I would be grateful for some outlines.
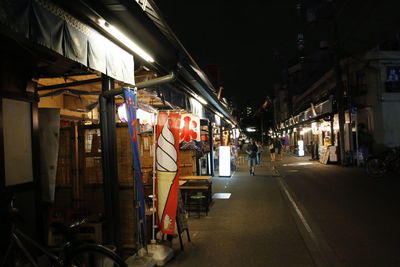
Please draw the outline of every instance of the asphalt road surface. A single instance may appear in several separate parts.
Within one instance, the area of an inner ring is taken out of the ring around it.
[[[250,176],[246,166],[242,164],[231,178],[213,177],[213,193],[231,193],[230,199],[214,199],[208,217],[203,214],[199,219],[195,216],[189,217],[189,227],[192,243],[187,241],[186,236],[182,235],[185,251],[180,251],[178,239],[174,239],[172,243],[175,250],[175,256],[167,266],[319,266],[400,266],[400,239],[399,214],[400,196],[399,192],[400,182],[394,177],[378,180],[368,178],[362,169],[354,167],[345,167],[334,165],[326,165],[310,160],[306,157],[286,156],[272,165],[267,156],[261,166],[257,166],[255,176]]]

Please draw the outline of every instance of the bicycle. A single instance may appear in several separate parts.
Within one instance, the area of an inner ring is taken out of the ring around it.
[[[390,171],[395,173],[400,174],[400,147],[396,147],[387,152],[377,156],[372,156],[367,159],[365,168],[367,173],[370,177],[376,178],[380,178]]]
[[[8,212],[9,216],[10,231],[9,235],[10,239],[8,247],[3,258],[0,262],[1,267],[23,267],[27,266],[40,267],[44,266],[59,267],[91,267],[102,266],[128,267],[125,263],[116,253],[104,246],[98,244],[88,243],[75,243],[69,240],[72,235],[86,220],[80,221],[64,228],[60,227],[60,230],[65,233],[67,240],[60,248],[52,249],[47,248],[39,244],[16,227],[16,219],[24,221],[23,217],[19,214],[17,209],[14,204],[16,198],[12,198],[9,204],[9,208]],[[41,257],[35,257],[35,252],[39,252]]]

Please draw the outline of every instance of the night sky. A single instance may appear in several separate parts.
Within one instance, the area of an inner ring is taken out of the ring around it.
[[[281,67],[287,64],[287,61],[299,55],[297,48],[297,34],[301,32],[305,34],[305,52],[308,53],[318,48],[320,40],[328,40],[333,44],[333,25],[331,21],[324,19],[314,24],[306,23],[306,13],[299,17],[296,8],[296,4],[302,2],[303,7],[314,7],[330,1],[316,0],[301,1],[291,0],[249,1],[233,1],[211,0],[196,1],[178,0],[154,0],[167,22],[187,50],[204,71],[208,65],[218,66],[221,72],[221,83],[224,87],[223,95],[238,104],[257,106],[267,95],[271,95],[274,81],[279,80]],[[349,1],[337,0],[332,2],[338,7],[338,24],[344,56],[356,53],[372,47],[383,38],[389,37],[400,30],[397,3],[396,7],[372,0],[355,0]],[[326,15],[329,9],[319,12]]]
[[[209,0],[203,1],[167,0],[159,0],[155,2],[162,12],[171,28],[188,51],[201,68],[205,69],[207,65],[217,65],[220,70],[221,83],[224,87],[223,95],[237,103],[245,104],[250,101],[261,102],[271,89],[271,78],[270,74],[271,64],[271,31],[269,14],[268,9],[269,1],[249,1],[245,2]]]

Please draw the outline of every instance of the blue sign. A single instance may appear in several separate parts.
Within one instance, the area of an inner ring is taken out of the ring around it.
[[[135,185],[136,194],[138,202],[138,213],[139,241],[144,248],[147,244],[147,240],[146,236],[147,230],[146,225],[145,204],[145,200],[142,181],[141,164],[139,156],[137,132],[137,114],[136,116],[137,106],[136,93],[129,89],[124,89],[123,93],[124,97],[127,115],[129,132],[130,136],[133,160],[135,173]],[[131,204],[134,205],[134,203]]]

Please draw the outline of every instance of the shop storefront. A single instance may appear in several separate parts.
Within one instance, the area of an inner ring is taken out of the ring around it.
[[[283,143],[288,144],[288,150],[296,155],[309,155],[314,160],[319,160],[324,163],[330,162],[333,163],[338,162],[337,149],[339,129],[337,115],[332,114],[332,100],[327,100],[312,107],[281,123],[276,134],[272,130],[269,134],[273,136],[278,136],[278,133],[282,137]],[[298,148],[300,143],[302,149]],[[300,150],[304,150],[304,154],[303,151],[299,154]]]
[[[203,80],[191,71],[176,70],[169,66],[176,66],[176,48],[164,40],[157,43],[162,48],[158,50],[149,45],[146,50],[159,52],[151,56],[132,49],[112,35],[111,23],[92,21],[93,17],[82,19],[83,13],[79,12],[79,5],[61,7],[48,1],[16,1],[0,14],[0,37],[4,48],[2,53],[1,106],[1,145],[4,149],[1,156],[1,164],[5,168],[0,180],[0,191],[17,196],[19,209],[30,223],[25,229],[36,239],[47,245],[57,245],[64,241],[52,227],[52,223],[66,223],[83,216],[90,216],[90,233],[82,234],[82,238],[105,244],[114,244],[121,255],[130,254],[149,242],[153,228],[150,217],[146,226],[143,214],[152,215],[153,175],[162,169],[155,162],[160,145],[157,125],[165,126],[166,122],[159,123],[159,115],[173,113],[180,118],[174,123],[178,158],[174,160],[178,176],[213,175],[214,128],[209,113],[214,114],[218,110],[231,121],[229,114],[205,88]],[[124,12],[132,12],[138,8],[134,0]],[[159,36],[144,25],[135,25],[144,31]],[[112,13],[107,13],[107,18],[119,21]],[[135,93],[130,97],[122,96],[126,92]],[[141,40],[142,44],[155,43],[148,40]],[[116,23],[126,30],[127,25]],[[187,88],[193,80],[198,82]],[[189,65],[187,60],[182,65]]]

